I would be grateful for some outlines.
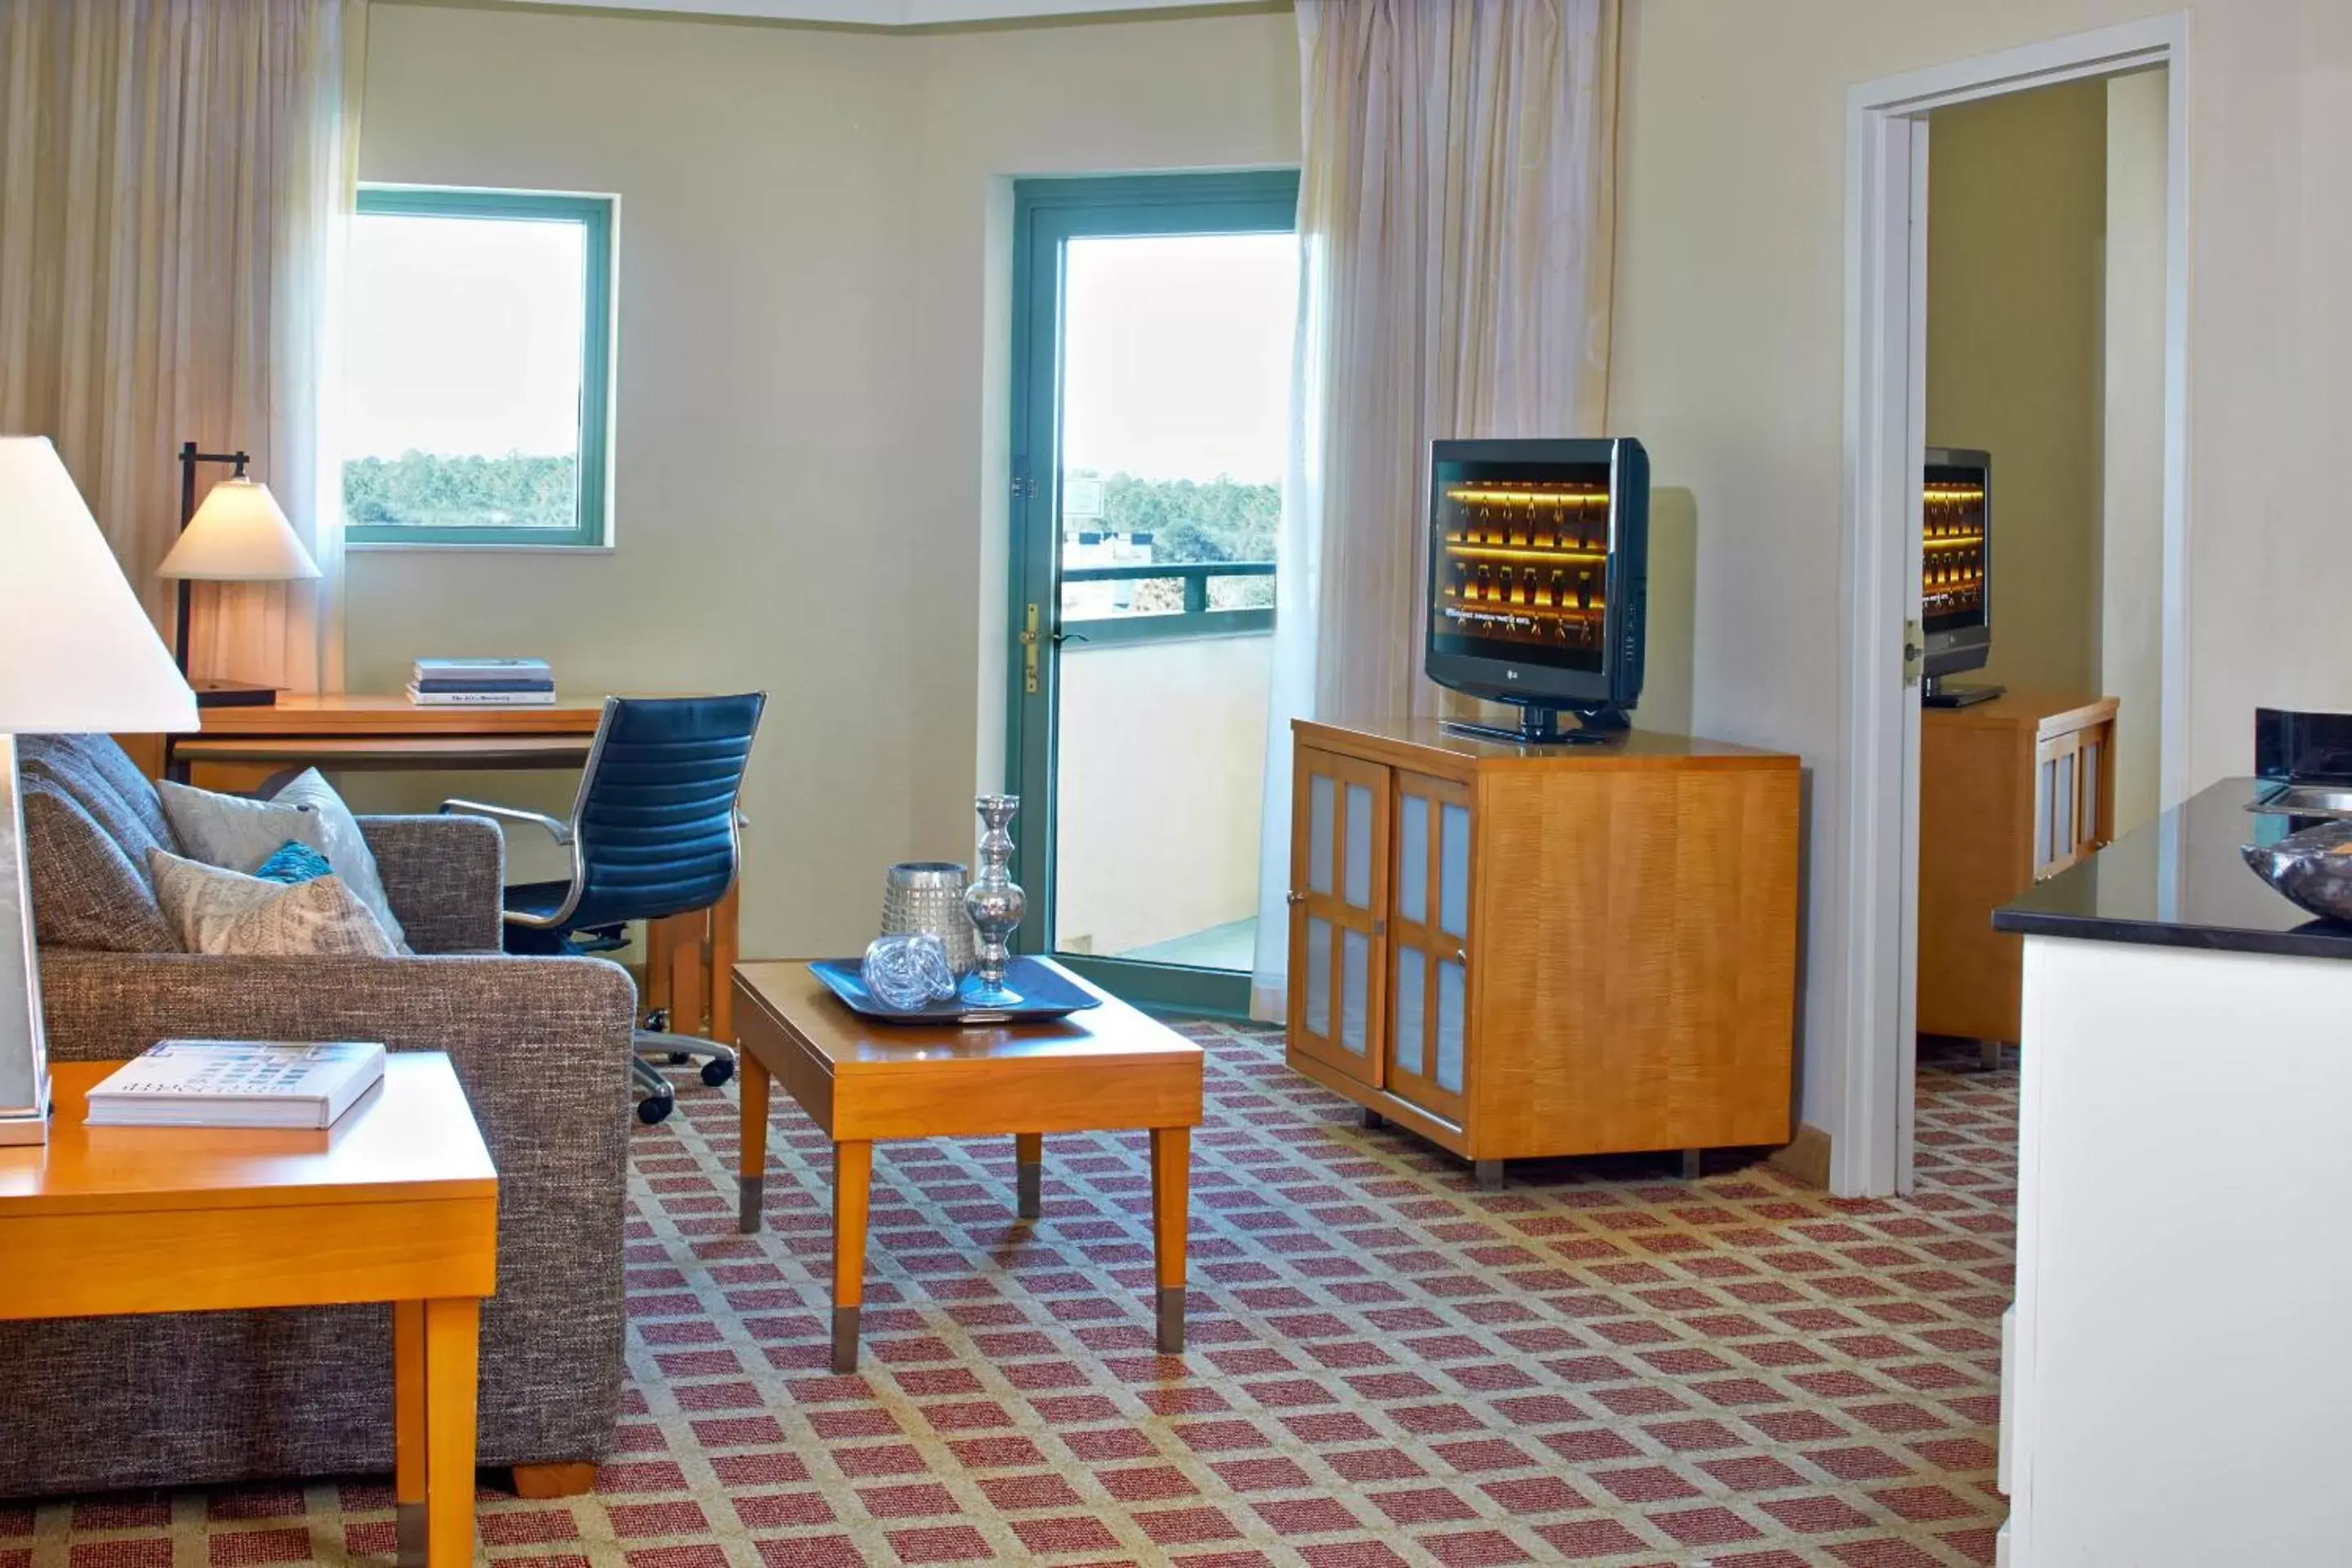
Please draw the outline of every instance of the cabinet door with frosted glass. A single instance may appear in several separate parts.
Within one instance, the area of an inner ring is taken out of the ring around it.
[[[1381,765],[1301,747],[1294,763],[1290,951],[1287,983],[1289,1042],[1293,1048],[1357,1080],[1377,1086],[1381,1080],[1380,1031],[1382,1019],[1391,799],[1389,770]]]
[[[1392,966],[1389,1057],[1384,1074],[1388,1090],[1458,1126],[1464,1125],[1470,1018],[1468,975],[1473,836],[1470,790],[1459,784],[1402,772],[1395,778],[1393,921],[1389,935]]]

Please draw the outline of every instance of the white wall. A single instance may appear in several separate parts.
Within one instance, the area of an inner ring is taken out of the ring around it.
[[[1623,168],[1612,406],[1613,424],[1648,443],[1657,484],[1688,487],[1698,514],[1695,724],[1699,732],[1800,751],[1815,773],[1806,1035],[1821,1040],[1840,960],[1826,945],[1823,854],[1838,815],[1843,342],[1845,95],[1853,83],[2149,14],[2148,0],[1783,0],[1764,6],[1705,0],[1636,0],[1629,8],[1622,76]],[[2200,0],[2191,5],[2190,783],[2247,768],[2252,709],[2263,701],[2352,709],[2352,552],[2344,551],[2338,454],[2352,398],[2352,303],[2342,279],[2352,244],[2352,7],[2335,0]],[[1802,1113],[1825,1124],[1832,1090],[1827,1063],[1806,1063]]]
[[[2105,83],[2090,80],[1960,105],[1929,119],[1927,434],[1929,446],[1986,448],[1993,458],[1992,638],[1982,673],[1956,678],[2054,698],[2095,696],[2100,675],[2101,307],[2106,145]]]
[[[2119,699],[2115,778],[2116,828],[2124,833],[2151,818],[2158,809],[2161,679],[2162,396],[2165,270],[2167,74],[2159,70],[2109,80],[2106,90],[2105,244],[2104,289],[2100,687]]]
[[[360,552],[350,571],[349,661],[353,689],[395,689],[415,655],[474,652],[544,654],[572,691],[767,689],[772,700],[750,780],[744,947],[752,955],[854,950],[873,930],[883,867],[901,858],[970,855],[975,758],[992,755],[1003,707],[1005,177],[1044,170],[1219,167],[1297,161],[1295,51],[1288,15],[1250,15],[903,35],[652,16],[378,4],[373,15],[361,158],[363,179],[618,192],[621,197],[615,550],[608,554]],[[358,782],[362,801],[425,801],[457,788],[560,806],[568,778],[503,776]]]

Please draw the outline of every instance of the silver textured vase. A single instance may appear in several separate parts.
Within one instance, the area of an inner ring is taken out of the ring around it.
[[[968,869],[961,863],[927,861],[895,864],[887,872],[881,928],[883,936],[927,932],[940,938],[956,977],[971,973],[975,961],[974,930],[963,905]]]
[[[974,805],[984,828],[977,848],[982,870],[963,892],[964,910],[976,934],[975,973],[963,986],[964,1000],[976,1006],[999,1007],[1017,1004],[1022,998],[1003,984],[1010,956],[1009,939],[1025,913],[1025,894],[1009,875],[1009,861],[1014,846],[1007,829],[1020,805],[1020,797],[1010,795],[981,795]]]

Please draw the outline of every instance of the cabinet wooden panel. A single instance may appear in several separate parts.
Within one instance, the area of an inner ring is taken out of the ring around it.
[[[1289,1033],[1296,1047],[1359,1082],[1375,1085],[1381,1080],[1382,1053],[1377,1047],[1384,1020],[1386,907],[1389,894],[1389,822],[1391,782],[1388,770],[1355,758],[1302,749],[1295,762],[1291,901]]]
[[[1783,754],[1640,731],[1602,747],[1528,748],[1453,736],[1432,721],[1358,725],[1297,724],[1289,1058],[1299,1070],[1447,1148],[1478,1161],[1597,1152],[1782,1143],[1790,1136],[1796,940],[1798,761]],[[1365,915],[1381,966],[1372,1048],[1360,1058],[1339,1038],[1328,1002],[1339,934]],[[1383,847],[1370,911],[1347,901],[1342,847],[1352,785],[1373,799],[1371,838]]]
[[[1991,911],[2039,880],[2071,867],[2113,837],[2115,699],[2012,694],[1962,709],[1930,709],[1922,713],[1916,1026],[1920,1033],[2005,1042],[2019,1038],[2022,953],[2021,939],[1992,931]]]

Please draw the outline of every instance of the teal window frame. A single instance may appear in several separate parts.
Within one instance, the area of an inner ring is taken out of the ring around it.
[[[572,528],[467,528],[346,524],[346,542],[363,545],[557,549],[607,546],[611,538],[609,490],[614,355],[612,281],[617,197],[596,195],[407,185],[361,185],[355,208],[360,216],[401,216],[457,219],[514,219],[579,224],[585,231],[582,380],[575,520]]]
[[[1005,772],[1009,789],[1024,794],[1024,816],[1041,808],[1053,822],[1057,675],[1047,674],[1037,695],[1025,692],[1019,643],[1030,603],[1038,604],[1048,628],[1099,644],[1259,633],[1272,628],[1272,610],[1203,611],[1062,621],[1058,524],[1059,303],[1065,243],[1081,237],[1295,232],[1300,174],[1296,167],[1242,171],[1035,177],[1013,181],[1010,447],[1013,494],[1009,542]],[[1161,1010],[1241,1018],[1248,1016],[1250,974],[1134,960],[1055,952],[1049,955],[1133,1004]],[[1024,836],[1017,830],[1013,872],[1029,893],[1028,914],[1015,940],[1016,952],[1046,953],[1056,897],[1052,831]]]

